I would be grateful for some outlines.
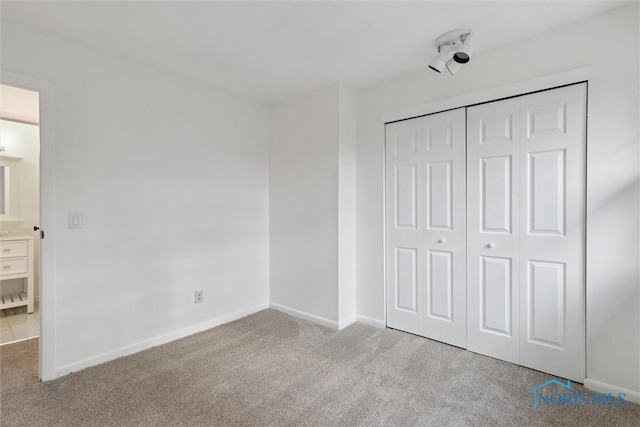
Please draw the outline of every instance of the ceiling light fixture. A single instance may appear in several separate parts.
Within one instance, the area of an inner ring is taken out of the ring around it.
[[[445,50],[441,50],[437,56],[432,59],[428,67],[439,73],[441,73],[445,67],[448,62],[450,61],[453,56],[453,52]]]
[[[456,58],[453,58],[446,62],[446,67],[450,74],[454,75],[455,74],[461,69],[461,64],[454,59]]]
[[[471,44],[473,39],[471,31],[466,29],[460,29],[447,32],[436,39],[435,44],[438,50],[438,55],[431,60],[428,67],[440,74],[446,67],[450,74],[456,74],[461,68],[460,64],[465,64],[469,62],[472,52]]]

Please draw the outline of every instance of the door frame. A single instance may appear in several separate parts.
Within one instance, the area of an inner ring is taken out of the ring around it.
[[[387,201],[386,186],[386,125],[395,122],[412,119],[449,110],[481,104],[524,95],[536,92],[549,90],[560,87],[580,83],[587,83],[587,112],[589,103],[589,97],[588,84],[591,77],[591,66],[584,66],[517,82],[452,97],[413,107],[391,111],[382,114],[381,119],[384,127],[383,162],[383,218],[382,226],[383,230],[383,252],[384,256],[383,265],[384,325],[387,326],[387,293],[389,284],[387,278],[387,230],[386,205]],[[586,285],[588,277],[585,264],[585,319],[585,359],[586,357]],[[588,226],[588,218],[585,211],[585,233]],[[585,190],[585,207],[588,202],[588,192]],[[587,242],[585,234],[585,258],[586,260]],[[586,137],[588,142],[588,119]],[[585,362],[585,379],[587,377]],[[587,166],[588,164],[588,150],[587,152]]]
[[[591,66],[585,66],[510,84],[477,91],[413,107],[383,113],[381,119],[384,124],[415,118],[452,109],[465,107],[523,95],[534,92],[552,89],[558,87],[577,83],[586,82],[591,79]]]
[[[46,235],[40,246],[40,283],[40,318],[39,377],[41,381],[55,380],[56,354],[56,339],[55,332],[56,308],[55,304],[56,286],[56,226],[56,184],[55,117],[55,106],[54,87],[53,83],[4,70],[0,70],[0,83],[39,92],[40,116],[39,124],[40,138],[40,163],[39,167],[40,197],[40,228],[45,231]]]

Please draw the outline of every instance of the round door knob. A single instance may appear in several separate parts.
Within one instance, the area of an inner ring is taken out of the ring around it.
[[[441,239],[438,239],[438,243],[444,243],[447,241],[443,238],[439,238]]]
[[[487,248],[491,248],[495,247],[495,243],[491,242],[486,245]]]

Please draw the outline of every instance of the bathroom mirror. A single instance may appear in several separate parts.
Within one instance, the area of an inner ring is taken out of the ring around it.
[[[20,214],[19,210],[20,204],[20,188],[19,184],[20,176],[20,172],[19,167],[21,159],[16,157],[0,156],[0,220],[4,222],[13,222],[20,221]]]
[[[7,166],[0,166],[0,215],[6,215],[10,204],[10,168]]]

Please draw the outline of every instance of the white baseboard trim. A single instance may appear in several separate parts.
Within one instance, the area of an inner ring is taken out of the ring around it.
[[[584,382],[584,387],[593,391],[600,393],[612,393],[615,397],[620,393],[624,393],[626,396],[626,400],[640,405],[640,392],[630,390],[620,387],[612,385],[595,380],[586,378]]]
[[[29,338],[24,338],[12,341],[3,343],[0,343],[0,347],[7,345],[14,344],[16,343],[39,338],[39,335],[35,335],[37,336],[27,337]]]
[[[386,325],[384,321],[368,317],[367,316],[357,315],[355,320],[364,324],[380,328],[386,328]]]
[[[355,315],[351,317],[346,319],[339,322],[339,329],[341,330],[350,325],[356,322],[356,317]]]
[[[201,332],[226,323],[242,318],[270,307],[267,303],[247,309],[235,312],[175,331],[104,353],[94,356],[56,368],[54,379],[61,377],[70,373],[79,371],[86,368],[97,365],[126,356],[160,345]]]
[[[340,326],[338,322],[334,321],[315,315],[302,311],[286,306],[271,302],[270,307],[274,309],[298,318],[304,319],[325,327],[335,330],[339,330]]]

